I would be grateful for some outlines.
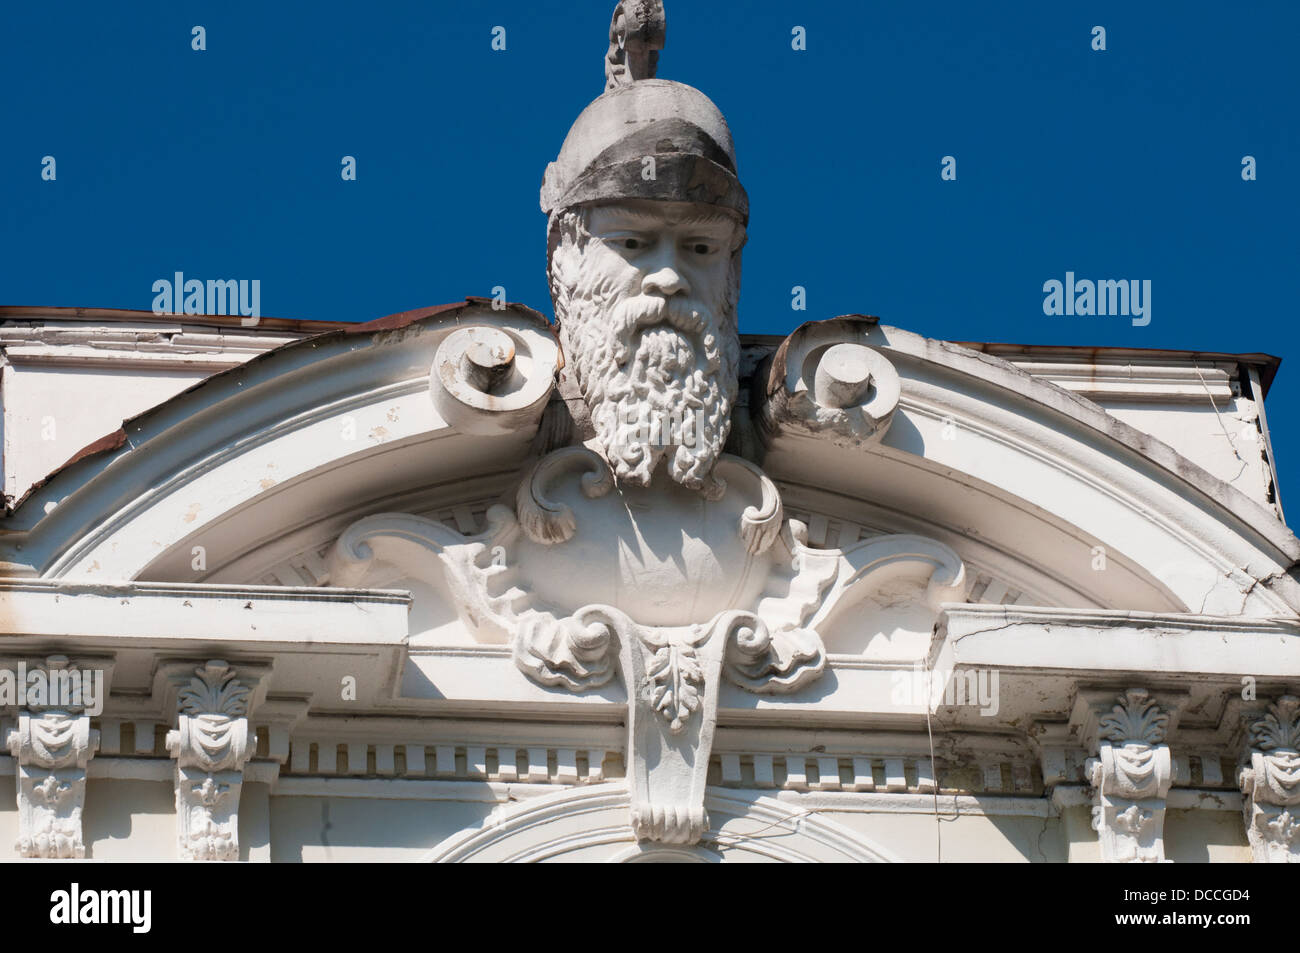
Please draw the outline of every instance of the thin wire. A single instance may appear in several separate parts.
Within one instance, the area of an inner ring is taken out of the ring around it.
[[[1209,390],[1208,386],[1200,372],[1199,365],[1194,364],[1194,368],[1210,400],[1211,407],[1215,415],[1234,455],[1240,461],[1245,463],[1244,459],[1239,454],[1232,439],[1223,423],[1222,418],[1217,409],[1213,396]]]
[[[772,822],[751,832],[727,832],[726,837],[734,841],[754,839],[764,839],[759,836],[762,832],[774,827],[793,821],[797,821],[816,813],[820,809],[807,809]],[[768,837],[775,836],[784,836],[791,833],[798,833],[797,825],[779,835],[764,835]]]
[[[927,652],[926,663],[927,682],[926,687],[926,696],[924,700],[933,786],[933,797],[934,815],[936,819],[936,863],[941,863],[942,851],[941,835],[942,823],[939,812],[938,792],[939,788],[939,771],[935,760],[931,716],[931,702],[933,697],[932,686],[932,670],[930,666],[931,660]]]

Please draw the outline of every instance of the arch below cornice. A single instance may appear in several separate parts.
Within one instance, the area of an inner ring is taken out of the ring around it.
[[[757,793],[708,791],[704,798],[710,826],[697,845],[662,845],[637,842],[630,825],[630,796],[624,783],[611,783],[575,788],[514,803],[489,817],[481,829],[453,835],[421,858],[433,863],[582,861],[631,862],[717,862],[725,860],[780,862],[900,862],[900,858],[840,824]]]

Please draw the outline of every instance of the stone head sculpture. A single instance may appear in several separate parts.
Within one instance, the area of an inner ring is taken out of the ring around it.
[[[662,467],[670,479],[712,498],[722,491],[712,468],[728,437],[737,389],[739,346],[736,312],[749,201],[738,179],[731,134],[719,109],[696,88],[651,77],[664,30],[662,3],[629,0],[616,7],[606,62],[607,90],[581,113],[565,139],[558,158],[547,167],[540,202],[548,217],[548,263],[550,287],[565,358],[590,413],[596,444],[620,482],[648,486]]]

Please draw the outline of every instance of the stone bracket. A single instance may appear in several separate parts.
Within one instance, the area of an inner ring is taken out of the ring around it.
[[[1172,762],[1167,739],[1175,709],[1167,703],[1157,702],[1145,688],[1131,688],[1105,702],[1106,696],[1091,691],[1079,693],[1088,713],[1082,733],[1090,749],[1098,753],[1085,764],[1085,774],[1094,792],[1093,827],[1098,831],[1103,862],[1164,862],[1163,827],[1168,792],[1173,782]]]
[[[179,726],[167,734],[165,746],[176,762],[175,787],[179,854],[182,859],[200,861],[238,861],[238,805],[244,777],[243,770],[255,751],[256,739],[248,718],[259,684],[268,671],[267,666],[246,666],[237,671],[223,660],[211,660],[197,666],[188,664],[189,680],[184,680],[184,668],[174,673]]]
[[[19,711],[17,728],[7,733],[7,746],[17,762],[16,782],[19,817],[19,836],[15,847],[22,857],[54,858],[84,858],[85,850],[82,835],[82,811],[84,803],[87,763],[99,746],[99,732],[90,728],[90,717],[83,712],[52,709],[43,711]]]
[[[1243,795],[1243,815],[1254,861],[1258,863],[1300,862],[1300,714],[1300,698],[1284,694],[1263,713],[1247,718],[1247,762],[1239,772],[1239,782]]]
[[[36,858],[84,858],[82,819],[88,763],[100,746],[100,731],[90,728],[90,717],[103,709],[113,666],[111,657],[70,659],[63,655],[52,655],[44,659],[5,660],[7,668],[19,673],[14,686],[20,707],[14,728],[5,734],[6,746],[16,761],[16,794],[19,817],[19,835],[15,847],[20,856]]]

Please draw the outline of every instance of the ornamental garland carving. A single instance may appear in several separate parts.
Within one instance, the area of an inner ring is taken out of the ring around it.
[[[166,746],[176,762],[176,799],[179,851],[181,859],[199,861],[230,861],[239,860],[238,813],[244,766],[251,757],[256,740],[250,731],[248,715],[253,686],[239,679],[236,672],[225,661],[211,660],[198,667],[177,694],[178,728],[167,733]]]
[[[1284,695],[1248,724],[1247,738],[1249,762],[1242,770],[1239,776],[1248,838],[1256,863],[1300,862],[1300,697]]]
[[[1093,826],[1098,831],[1103,862],[1164,862],[1163,827],[1165,800],[1172,782],[1170,749],[1165,742],[1170,720],[1170,713],[1154,700],[1145,689],[1133,688],[1118,696],[1117,703],[1098,720],[1099,753],[1097,757],[1088,760],[1085,771],[1097,799],[1093,812]]]
[[[17,728],[7,734],[7,747],[17,763],[17,796],[19,812],[19,834],[15,849],[22,857],[43,858],[81,858],[86,855],[82,835],[82,814],[88,761],[99,747],[99,732],[91,729],[89,715],[77,710],[48,709],[41,711],[19,710]]]

